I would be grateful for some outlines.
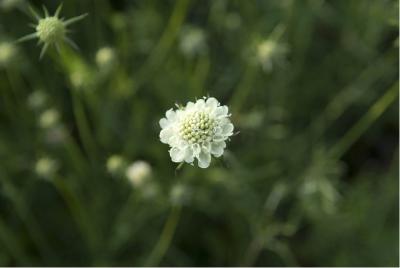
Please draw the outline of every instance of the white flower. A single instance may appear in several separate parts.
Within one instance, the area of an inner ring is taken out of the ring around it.
[[[191,26],[186,26],[182,32],[180,40],[180,48],[183,54],[188,57],[190,58],[200,54],[206,51],[207,47],[206,40],[206,36],[203,30],[199,28]]]
[[[175,205],[181,205],[185,203],[190,199],[191,193],[191,189],[186,186],[186,185],[179,183],[174,185],[173,185],[170,191],[170,202]]]
[[[60,115],[58,111],[56,109],[50,108],[42,113],[40,116],[39,120],[39,124],[42,128],[47,129],[54,127],[59,123],[60,119]]]
[[[285,56],[288,51],[287,45],[280,43],[277,42],[271,39],[268,39],[263,41],[257,45],[257,59],[259,63],[262,67],[264,71],[268,72],[272,70],[274,65],[275,64],[279,64],[284,61]]]
[[[35,91],[29,95],[28,100],[28,106],[33,109],[35,110],[43,108],[47,100],[47,95],[41,90],[37,90]]]
[[[197,159],[199,168],[207,168],[210,164],[211,160],[211,156],[220,157],[223,153],[226,146],[226,142],[233,133],[234,127],[230,120],[227,106],[220,106],[220,103],[213,97],[207,98],[205,97],[196,101],[196,103],[188,102],[186,106],[177,110],[170,109],[166,113],[166,118],[162,118],[159,123],[162,129],[160,133],[160,141],[167,144],[172,148],[169,151],[172,161],[178,163],[183,162],[192,163]]]
[[[112,66],[115,62],[116,58],[116,54],[114,49],[110,47],[103,47],[98,50],[95,57],[96,63],[97,64],[99,68],[106,68],[106,69]]]
[[[40,158],[36,163],[35,167],[35,171],[37,175],[43,178],[49,178],[55,174],[59,167],[59,165],[57,161],[53,159],[46,157],[42,157],[44,158]]]
[[[118,155],[111,155],[107,160],[106,166],[107,170],[110,174],[117,174],[124,168],[125,164],[125,160],[122,156]]]
[[[0,67],[6,67],[10,64],[11,64],[13,60],[17,55],[18,51],[16,47],[13,43],[7,42],[1,42],[0,45]]]
[[[26,0],[0,0],[0,8],[5,11],[10,11],[15,8],[23,5],[25,1]]]
[[[126,176],[133,186],[138,187],[142,186],[147,180],[150,177],[151,173],[151,167],[147,162],[143,161],[136,161],[129,166],[126,171]]]

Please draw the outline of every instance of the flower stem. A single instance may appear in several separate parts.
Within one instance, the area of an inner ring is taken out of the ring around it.
[[[339,158],[354,144],[357,140],[390,106],[396,99],[398,95],[398,81],[395,84],[391,86],[383,96],[373,104],[364,116],[345,134],[339,142],[334,145],[330,152],[334,157]]]
[[[165,30],[162,35],[158,42],[158,43],[145,63],[144,63],[142,68],[138,71],[136,87],[140,87],[142,83],[144,83],[149,76],[159,64],[163,61],[172,45],[174,44],[175,39],[179,32],[181,26],[184,21],[188,8],[190,1],[186,0],[177,1],[171,16]]]
[[[77,96],[77,93],[73,90],[71,90],[73,102],[73,110],[75,117],[78,129],[79,135],[81,139],[84,148],[86,152],[90,159],[94,161],[96,157],[96,151],[94,142],[91,133],[88,122],[80,96]]]
[[[83,206],[81,201],[77,195],[70,188],[64,181],[62,178],[56,178],[52,181],[54,186],[64,200],[81,233],[82,237],[86,240],[89,249],[92,254],[95,250],[96,241],[96,237],[94,232],[93,227],[89,220],[87,212]]]
[[[232,111],[236,113],[240,112],[240,110],[247,99],[251,92],[252,86],[252,84],[256,76],[257,70],[256,66],[253,64],[249,63],[245,71],[241,81],[235,90],[231,99],[231,103]]]
[[[161,262],[167,251],[171,243],[173,237],[180,217],[181,211],[181,206],[177,205],[173,206],[166,222],[163,228],[163,230],[156,245],[147,260],[145,266],[157,266]]]
[[[37,247],[42,258],[49,263],[56,260],[55,254],[52,248],[50,247],[48,242],[40,228],[38,223],[31,213],[31,210],[26,206],[26,202],[22,198],[23,195],[7,180],[5,178],[2,182],[4,191],[7,195],[15,207],[16,212],[23,222],[28,232],[34,243]]]
[[[11,232],[7,227],[6,223],[0,218],[0,240],[1,244],[4,249],[8,249],[10,255],[15,258],[15,263],[18,267],[18,265],[25,266],[33,265],[33,263],[31,259],[27,256],[18,240],[17,239]]]

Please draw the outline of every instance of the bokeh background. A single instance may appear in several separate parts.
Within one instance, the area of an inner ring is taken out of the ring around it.
[[[60,1],[0,0],[0,266],[91,266],[95,265],[140,266],[393,266],[399,266],[398,49],[398,0],[253,0],[196,0],[65,0],[62,15],[68,18],[89,12],[88,17],[70,27],[69,37],[79,46],[79,52],[65,45],[59,53],[53,48],[39,61],[40,48],[34,41],[18,44],[14,41],[34,31],[28,5],[39,11],[44,4],[53,15]],[[230,141],[223,157],[214,160],[208,169],[185,165],[179,169],[170,159],[167,146],[159,141],[159,119],[177,103],[185,104],[203,96],[212,96],[229,106],[237,133]]]

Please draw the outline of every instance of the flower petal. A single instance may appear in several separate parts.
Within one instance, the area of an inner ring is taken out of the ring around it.
[[[170,155],[173,162],[182,162],[184,160],[185,156],[185,149],[183,149],[183,150],[177,147],[174,147],[170,149]]]
[[[234,127],[232,123],[229,123],[222,126],[222,134],[226,136],[231,136],[233,133]]]
[[[201,168],[205,168],[209,167],[211,161],[211,157],[210,153],[207,153],[202,151],[197,158],[198,160],[198,166]]]
[[[164,128],[166,129],[162,129],[160,133],[160,139],[162,143],[166,143],[167,144],[169,143],[171,138],[172,138],[174,133],[173,132],[171,128]]]
[[[206,102],[206,106],[210,108],[212,110],[216,109],[219,104],[219,103],[215,98],[211,97],[209,98],[208,98]]]
[[[205,141],[204,143],[203,141],[202,147],[201,145],[202,150],[206,152],[210,152],[211,150],[211,146],[210,142]]]
[[[184,161],[187,163],[191,163],[195,160],[194,159],[193,149],[188,146],[187,148],[186,146],[185,157]]]
[[[226,117],[228,114],[228,107],[226,106],[220,106],[216,108],[214,114],[217,117]]]
[[[224,141],[221,141],[217,142],[213,142],[211,145],[211,152],[215,157],[219,157],[223,154],[224,150],[225,146],[226,148],[226,143]]]
[[[173,121],[176,117],[176,112],[172,109],[168,110],[166,113],[166,117],[169,121]]]
[[[168,124],[168,120],[166,118],[162,118],[159,122],[159,124],[161,128],[165,128]]]
[[[200,145],[196,143],[197,144],[193,144],[192,147],[193,153],[195,157],[196,155],[196,157],[200,154],[201,150],[201,149]]]
[[[199,99],[195,104],[196,109],[200,109],[201,110],[205,107],[205,103],[204,99]]]

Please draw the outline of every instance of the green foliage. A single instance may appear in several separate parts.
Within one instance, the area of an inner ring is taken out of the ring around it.
[[[22,265],[29,266],[239,266],[399,266],[398,102],[398,1],[329,0],[230,1],[226,0],[64,1],[63,14],[68,19],[88,12],[85,19],[71,26],[68,36],[78,45],[79,50],[60,45],[59,52],[52,46],[40,62],[37,56],[41,49],[29,43],[17,44],[13,41],[31,32],[28,3],[38,9],[43,3],[52,15],[59,5],[56,1],[0,1],[0,266]],[[230,140],[222,158],[214,159],[208,170],[188,165],[177,167],[170,159],[167,146],[159,141],[159,121],[174,104],[184,104],[207,95],[215,97],[230,109],[237,134]],[[139,169],[126,170],[135,161]]]

